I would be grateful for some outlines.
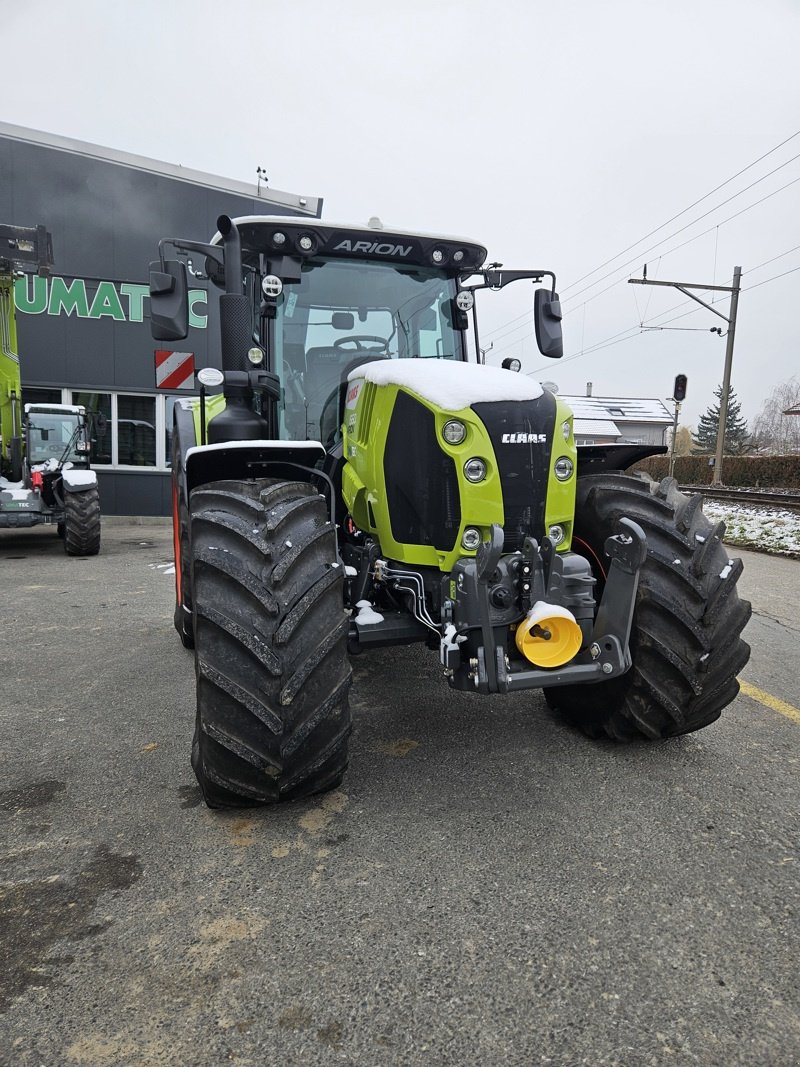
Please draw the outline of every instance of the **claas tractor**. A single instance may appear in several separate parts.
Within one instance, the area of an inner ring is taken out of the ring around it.
[[[23,529],[42,524],[54,526],[62,538],[67,555],[96,555],[100,548],[101,522],[97,475],[90,468],[91,441],[96,425],[83,406],[57,404],[24,404],[21,395],[20,359],[18,354],[14,294],[14,279],[25,272],[34,272],[46,277],[52,266],[52,238],[43,227],[0,226],[0,529]]]
[[[475,309],[476,293],[524,281],[535,284],[532,317],[540,352],[555,359],[562,354],[561,311],[552,272],[485,266],[486,249],[472,241],[368,227],[359,228],[285,217],[222,218],[210,243],[164,238],[150,273],[151,326],[156,340],[175,343],[187,336],[187,255],[203,257],[201,270],[220,290],[221,367],[200,371],[201,396],[175,404],[172,462],[177,631],[195,656],[198,707],[191,762],[209,807],[233,807],[296,799],[338,786],[348,763],[350,656],[377,648],[419,642],[428,646],[450,688],[479,695],[541,689],[548,704],[593,737],[662,739],[713,723],[738,691],[736,676],[750,654],[740,635],[751,610],[735,591],[742,563],[729,560],[722,542],[724,527],[704,518],[701,498],[625,470],[661,446],[576,446],[572,411],[556,393],[513,368],[483,365]]]

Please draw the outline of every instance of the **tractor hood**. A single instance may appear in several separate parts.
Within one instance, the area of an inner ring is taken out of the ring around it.
[[[419,358],[373,360],[349,372],[344,415],[343,497],[356,528],[377,537],[385,556],[404,564],[451,570],[458,558],[473,553],[496,523],[503,528],[506,551],[518,551],[527,535],[540,540],[553,526],[560,526],[563,548],[568,547],[573,516],[575,451],[570,410],[555,395],[531,379],[511,371],[456,361]]]

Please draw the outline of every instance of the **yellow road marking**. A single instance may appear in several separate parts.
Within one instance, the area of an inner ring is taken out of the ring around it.
[[[800,710],[764,691],[744,681],[739,678],[741,693],[781,714],[800,725]]]

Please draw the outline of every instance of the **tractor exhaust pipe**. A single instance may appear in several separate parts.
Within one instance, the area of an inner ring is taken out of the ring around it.
[[[249,371],[247,353],[252,344],[251,320],[249,301],[244,292],[240,235],[234,221],[225,214],[217,219],[217,227],[223,239],[225,270],[225,292],[220,298],[220,320],[222,367],[224,371]]]
[[[250,366],[247,354],[253,343],[250,302],[243,289],[241,242],[237,227],[230,217],[223,215],[217,219],[218,230],[223,239],[225,271],[225,292],[219,300],[222,368],[225,373],[223,392],[226,400],[226,408],[210,421],[208,427],[208,440],[210,444],[228,441],[264,439],[268,434],[267,423],[252,408],[253,392],[249,374]]]

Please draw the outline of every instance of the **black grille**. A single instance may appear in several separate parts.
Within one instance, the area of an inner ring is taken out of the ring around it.
[[[442,551],[450,551],[454,547],[461,519],[458,485],[455,463],[439,446],[433,413],[406,393],[398,392],[387,436],[384,467],[391,527],[394,540],[401,544],[430,545]]]
[[[490,436],[498,464],[502,487],[505,518],[504,527],[506,551],[520,550],[525,536],[530,535],[540,541],[544,535],[544,521],[547,487],[556,411],[556,398],[547,389],[539,399],[528,401],[507,401],[473,404],[472,408],[484,424]],[[544,441],[530,440],[530,435],[544,435]]]

